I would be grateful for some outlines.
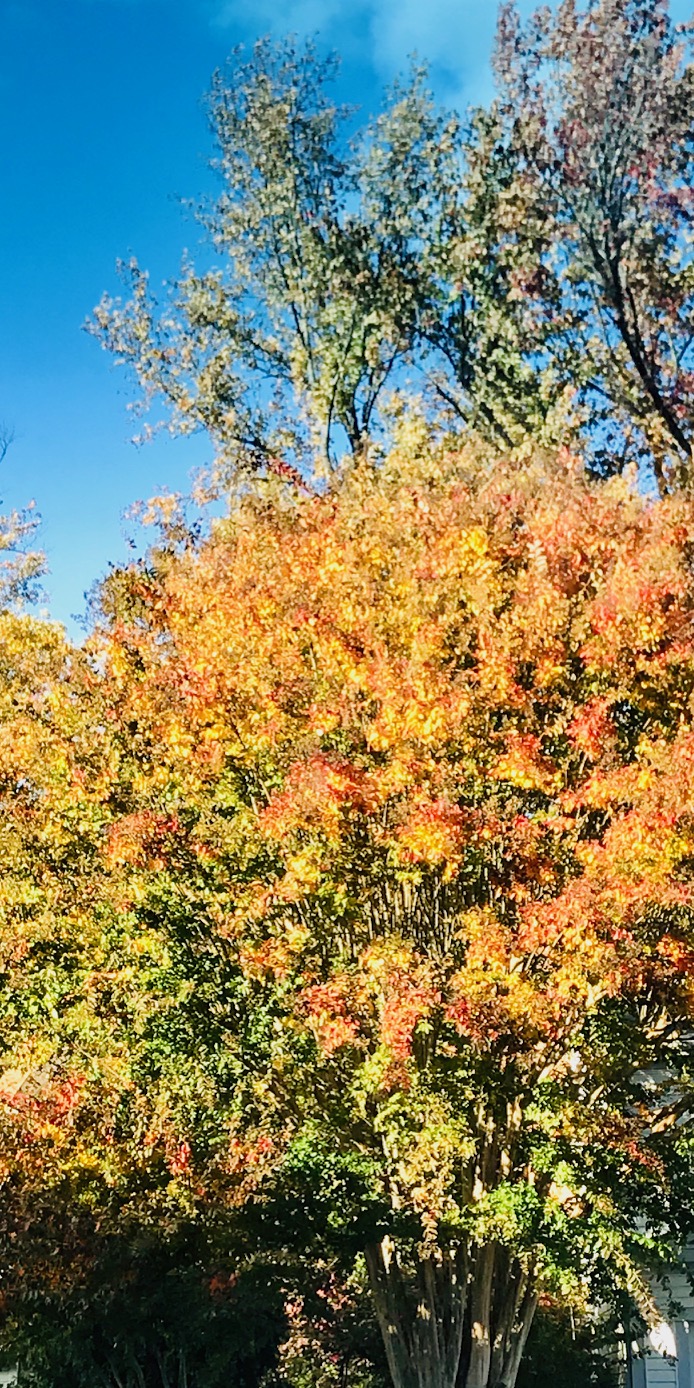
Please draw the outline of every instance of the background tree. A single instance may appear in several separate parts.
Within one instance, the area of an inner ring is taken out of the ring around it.
[[[289,42],[259,41],[248,63],[238,55],[229,72],[215,77],[210,106],[224,191],[215,207],[201,214],[222,264],[198,275],[190,265],[174,288],[173,307],[158,320],[147,291],[147,278],[132,261],[127,269],[134,293],[124,312],[105,299],[94,320],[108,347],[134,366],[147,393],[164,395],[180,428],[202,425],[226,448],[240,451],[257,465],[274,452],[317,450],[331,466],[336,447],[359,451],[373,432],[376,408],[384,388],[413,347],[423,301],[431,291],[424,266],[455,183],[454,123],[436,115],[418,76],[371,131],[371,140],[349,144],[344,133],[348,112],[331,103],[325,85],[334,74],[334,60],[320,60],[311,44],[299,51]]]
[[[331,468],[345,449],[355,453],[388,434],[388,396],[395,387],[422,390],[440,423],[472,428],[503,449],[532,437],[552,443],[578,432],[598,473],[638,458],[651,469],[662,492],[689,479],[692,361],[691,208],[693,114],[689,30],[670,23],[667,0],[564,0],[555,14],[543,8],[523,27],[512,4],[501,8],[496,60],[499,98],[465,120],[434,108],[420,72],[392,92],[382,114],[349,139],[354,114],[334,106],[326,91],[335,63],[288,43],[259,42],[250,61],[236,60],[214,83],[210,106],[223,188],[217,204],[200,212],[218,259],[199,272],[188,262],[160,310],[136,261],[123,268],[133,294],[127,305],[104,298],[91,327],[117,358],[134,368],[147,401],[159,400],[174,429],[207,428],[228,460],[258,467],[276,459]]]
[[[560,373],[585,405],[586,430],[598,467],[614,466],[620,458],[639,456],[652,467],[660,492],[691,479],[694,316],[692,252],[693,201],[694,87],[690,57],[691,26],[672,26],[667,0],[563,0],[554,13],[546,6],[522,26],[514,3],[501,6],[495,67],[500,93],[495,109],[501,127],[492,158],[479,143],[480,180],[493,179],[501,151],[534,186],[553,232],[537,258],[533,287],[555,318]]]
[[[0,611],[36,599],[39,593],[39,581],[46,568],[44,553],[32,547],[40,521],[35,512],[34,504],[30,503],[27,507],[0,515],[0,605]],[[0,421],[0,464],[4,463],[15,437],[12,428]]]
[[[135,370],[146,399],[163,401],[174,429],[206,428],[228,456],[256,467],[276,456],[332,467],[345,449],[357,453],[382,436],[387,392],[406,383],[408,371],[449,419],[465,421],[504,445],[549,427],[557,407],[556,373],[540,364],[542,344],[553,326],[519,288],[534,272],[537,240],[546,218],[535,192],[504,154],[492,153],[496,175],[468,180],[465,170],[465,139],[457,116],[435,109],[420,71],[390,93],[384,112],[348,138],[354,114],[331,103],[327,90],[336,62],[319,59],[313,47],[262,40],[246,63],[237,54],[227,73],[216,74],[210,105],[223,190],[217,203],[200,214],[219,259],[200,273],[188,262],[162,310],[150,296],[147,277],[134,260],[122,269],[133,296],[125,306],[105,296],[90,325],[108,349]]]

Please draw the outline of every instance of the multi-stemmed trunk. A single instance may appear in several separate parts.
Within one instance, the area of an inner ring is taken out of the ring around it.
[[[533,1278],[502,1246],[491,1243],[470,1254],[462,1244],[420,1260],[409,1276],[402,1268],[393,1242],[388,1238],[368,1248],[366,1256],[370,1282],[394,1388],[514,1388],[537,1301]]]
[[[465,1248],[446,1250],[437,1257],[424,1258],[418,1263],[414,1277],[407,1276],[402,1269],[393,1242],[387,1238],[367,1249],[366,1259],[375,1307],[382,1334],[394,1388],[451,1388],[455,1385],[461,1356],[467,1296],[468,1268]]]
[[[514,1388],[537,1303],[535,1279],[507,1250],[495,1243],[479,1249],[475,1257],[469,1293],[469,1344],[463,1348],[463,1360],[458,1378],[459,1388]]]

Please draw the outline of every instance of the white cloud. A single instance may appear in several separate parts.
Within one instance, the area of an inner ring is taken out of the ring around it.
[[[333,41],[336,32],[342,34],[354,25],[358,16],[363,30],[363,15],[370,7],[370,0],[351,5],[342,0],[286,0],[286,4],[280,0],[221,0],[214,15],[214,23],[220,27],[253,28],[254,33],[259,34],[270,31],[295,34],[302,36],[318,33]]]
[[[401,70],[408,57],[414,53],[431,65],[438,84],[445,86],[447,96],[462,96],[466,101],[478,94],[478,87],[486,88],[489,80],[488,60],[495,27],[495,5],[479,0],[377,0],[371,7],[371,28],[375,65],[382,71],[389,74]]]
[[[488,60],[494,31],[496,6],[493,0],[284,0],[221,0],[214,15],[216,25],[260,34],[268,31],[276,33],[317,34],[347,60],[361,61],[382,78],[390,79],[406,67],[410,56],[414,53],[431,66],[437,88],[449,99],[472,100],[488,92],[489,78]]]

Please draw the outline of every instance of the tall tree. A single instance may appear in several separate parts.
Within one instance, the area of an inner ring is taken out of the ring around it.
[[[691,61],[691,25],[673,26],[667,0],[563,0],[555,12],[544,6],[523,26],[514,3],[501,6],[497,51],[499,147],[535,187],[554,232],[536,261],[535,291],[551,288],[546,310],[555,314],[558,339],[564,341],[564,372],[582,400],[598,466],[622,457],[639,456],[651,466],[661,492],[691,480],[694,400],[694,268],[692,259],[694,147],[694,79]],[[494,177],[493,163],[480,147],[482,181]]]
[[[90,327],[119,360],[133,368],[147,401],[163,403],[171,426],[185,431],[205,427],[229,459],[258,467],[277,457],[332,468],[345,450],[357,454],[383,435],[388,393],[411,377],[451,420],[465,421],[503,445],[551,428],[559,391],[551,364],[539,365],[543,342],[554,326],[518,288],[529,279],[546,218],[533,189],[503,154],[483,187],[465,172],[465,138],[457,115],[436,110],[420,71],[392,91],[382,113],[348,139],[350,112],[335,106],[327,91],[336,63],[318,58],[314,48],[262,40],[247,62],[238,53],[228,70],[215,76],[210,105],[223,190],[216,204],[200,213],[217,259],[203,272],[187,262],[162,309],[150,294],[147,276],[134,260],[122,268],[132,294],[127,304],[104,297]]]
[[[133,294],[126,305],[104,298],[91,327],[117,358],[133,367],[148,401],[158,400],[174,429],[208,428],[228,461],[259,467],[277,459],[332,467],[345,449],[357,454],[388,434],[388,395],[413,381],[450,425],[471,427],[504,449],[532,436],[548,443],[578,432],[597,472],[609,472],[634,459],[646,464],[662,493],[690,479],[693,333],[691,237],[694,110],[689,27],[671,25],[667,0],[563,0],[555,14],[545,7],[523,26],[512,3],[501,7],[496,59],[499,98],[464,121],[433,106],[420,72],[392,93],[383,113],[349,140],[350,113],[333,105],[326,89],[335,67],[308,48],[261,41],[248,62],[239,56],[215,81],[210,104],[223,192],[215,205],[201,212],[217,259],[201,272],[188,262],[161,309],[136,261],[123,268]]]
[[[157,1118],[169,1161],[212,1208],[252,1208],[276,1230],[281,1210],[293,1212],[294,1239],[308,1251],[362,1250],[395,1388],[513,1388],[540,1290],[619,1282],[650,1312],[641,1260],[691,1227],[691,1143],[679,1120],[692,1104],[688,1077],[692,962],[692,762],[691,505],[684,497],[650,505],[619,481],[594,487],[573,460],[508,472],[478,456],[430,452],[419,434],[374,471],[362,461],[333,491],[318,495],[271,479],[244,493],[203,541],[175,523],[147,564],[115,575],[107,586],[98,651],[115,733],[109,840],[114,886],[141,934],[173,952],[178,997],[147,1007],[149,1087],[169,1095]]]

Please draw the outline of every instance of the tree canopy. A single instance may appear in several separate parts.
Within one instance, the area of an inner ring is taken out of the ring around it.
[[[688,498],[649,504],[623,481],[591,485],[572,455],[503,470],[496,456],[431,449],[417,428],[376,471],[363,461],[325,495],[271,479],[242,494],[205,540],[185,540],[177,523],[147,565],[114,575],[103,592],[104,616],[96,647],[110,732],[109,779],[97,793],[108,819],[106,890],[142,951],[169,963],[127,984],[148,1001],[131,1037],[131,1072],[152,1111],[147,1141],[198,1208],[253,1208],[291,1242],[364,1257],[395,1385],[513,1385],[539,1291],[619,1282],[650,1313],[643,1262],[690,1226],[690,1142],[677,1120],[688,1109],[691,996],[691,541],[694,519]]]
[[[189,260],[160,308],[136,259],[122,268],[133,295],[126,305],[105,296],[90,325],[108,349],[134,370],[148,402],[159,401],[172,428],[208,430],[229,464],[260,467],[272,459],[333,469],[343,452],[388,445],[395,392],[420,392],[437,427],[471,427],[499,446],[576,440],[597,473],[616,471],[634,459],[648,467],[662,492],[691,476],[691,195],[694,116],[688,28],[672,26],[666,0],[563,0],[555,15],[542,9],[523,27],[512,4],[501,7],[496,57],[497,97],[465,117],[436,107],[420,70],[388,94],[382,113],[361,127],[328,96],[335,65],[308,46],[260,41],[249,59],[240,53],[216,76],[209,104],[222,189],[216,204],[200,209],[211,253],[201,270]]]

